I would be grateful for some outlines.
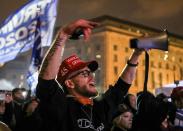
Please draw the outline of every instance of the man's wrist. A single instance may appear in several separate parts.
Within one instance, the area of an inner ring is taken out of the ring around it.
[[[63,30],[62,28],[59,32],[58,30],[58,38],[64,38],[62,37],[66,38],[69,38],[71,36],[69,35],[63,31]]]
[[[144,50],[142,49],[135,49],[134,51],[134,55],[139,56],[143,53]]]
[[[136,63],[132,63],[129,59],[127,62],[127,65],[133,67],[137,67],[138,66],[138,62]]]
[[[62,46],[68,38],[69,36],[62,31],[59,31],[58,33],[55,41],[55,45],[60,46]]]

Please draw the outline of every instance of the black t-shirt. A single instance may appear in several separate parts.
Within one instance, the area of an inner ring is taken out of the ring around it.
[[[105,94],[104,93],[100,99],[94,99],[94,103],[93,106],[85,106],[76,101],[71,97],[67,97],[67,96],[59,85],[55,80],[44,80],[40,78],[39,78],[38,82],[37,91],[37,95],[40,100],[39,111],[40,115],[42,119],[42,129],[40,130],[49,131],[109,131],[111,127],[112,123],[111,122],[112,114],[117,107],[117,106],[124,98],[124,97],[128,91],[130,84],[125,83],[123,80],[119,79],[115,85],[107,90]]]

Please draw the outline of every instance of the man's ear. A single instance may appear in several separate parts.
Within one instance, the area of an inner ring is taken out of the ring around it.
[[[72,80],[71,79],[67,79],[66,81],[65,79],[65,84],[67,87],[68,88],[73,89],[74,88],[74,84]]]

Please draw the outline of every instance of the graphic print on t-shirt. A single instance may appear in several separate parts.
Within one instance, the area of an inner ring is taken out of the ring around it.
[[[77,120],[77,124],[79,128],[85,128],[83,129],[90,128],[96,131],[102,131],[104,128],[104,124],[103,123],[99,123],[101,124],[97,127],[94,127],[94,126],[91,121],[85,118],[81,118]]]

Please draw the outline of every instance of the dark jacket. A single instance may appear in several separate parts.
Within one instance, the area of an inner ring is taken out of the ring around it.
[[[143,92],[145,93],[141,94],[142,95],[137,98],[140,99],[138,105],[138,109],[136,115],[134,116],[133,123],[133,127],[132,125],[133,131],[161,131],[161,123],[164,121],[168,114],[168,107],[166,103],[162,101],[157,100],[152,94],[148,92]]]
[[[123,96],[126,95],[127,92],[130,86],[130,85],[119,79],[117,83],[112,87],[103,95],[101,99],[94,99],[94,103],[93,107],[88,107],[84,106],[76,101],[72,98],[71,97],[67,97],[66,95],[55,80],[44,80],[40,78],[39,79],[37,89],[37,95],[40,100],[40,109],[39,111],[43,122],[41,131],[42,130],[47,131],[91,131],[95,130],[100,131],[109,131],[111,127],[112,123],[111,122],[112,114],[114,110],[117,106],[123,100]]]
[[[17,129],[19,124],[20,126],[23,119],[23,104],[20,104],[14,101],[13,101],[9,103],[6,103],[5,108],[5,112],[3,116],[3,121],[14,131],[18,131]]]
[[[110,130],[113,131],[131,131],[129,130],[124,130],[115,126]]]

